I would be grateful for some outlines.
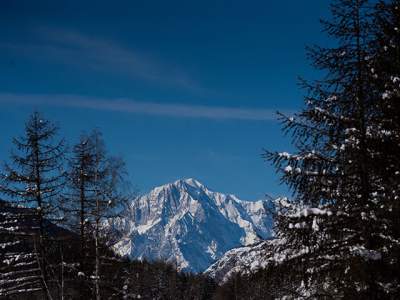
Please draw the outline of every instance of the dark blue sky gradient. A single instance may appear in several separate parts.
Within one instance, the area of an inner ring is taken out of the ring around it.
[[[263,1],[0,1],[0,132],[0,159],[7,159],[11,146],[11,137],[22,133],[24,121],[32,110],[38,109],[61,126],[61,133],[71,144],[76,141],[81,131],[97,127],[103,131],[110,153],[122,155],[126,160],[132,181],[143,193],[154,186],[185,177],[195,177],[213,189],[236,194],[243,199],[258,199],[266,193],[273,195],[287,193],[286,188],[280,185],[273,169],[261,159],[262,148],[282,150],[290,149],[290,140],[282,135],[279,124],[272,118],[270,111],[294,111],[302,107],[302,92],[297,85],[297,77],[314,78],[318,75],[309,65],[305,55],[304,46],[314,44],[325,45],[329,42],[321,31],[318,18],[328,16],[328,1]],[[85,105],[81,105],[81,97],[85,97]]]

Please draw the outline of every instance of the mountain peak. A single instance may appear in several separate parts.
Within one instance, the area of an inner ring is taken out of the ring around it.
[[[191,186],[195,188],[204,188],[204,185],[197,180],[193,178],[184,178],[186,179],[181,179],[176,181],[174,184],[177,185],[181,185],[183,184]]]
[[[192,194],[198,194],[202,192],[209,192],[205,185],[193,178],[186,178],[184,179],[180,179],[170,183],[155,187],[149,192],[148,196],[152,195],[153,199],[155,197],[162,201],[168,199],[168,195],[175,194],[174,200],[176,201],[181,200],[181,196],[187,194],[191,195]]]
[[[146,258],[151,260],[164,259],[168,261],[177,263],[178,268],[196,272],[205,270],[210,264],[223,255],[226,251],[238,246],[251,244],[272,235],[272,220],[266,209],[267,205],[263,201],[256,203],[240,200],[236,197],[208,190],[207,187],[194,178],[186,178],[155,188],[149,193],[140,197],[132,202],[129,210],[121,218],[110,220],[110,224],[117,232],[121,239],[114,249],[119,255],[134,258]]]

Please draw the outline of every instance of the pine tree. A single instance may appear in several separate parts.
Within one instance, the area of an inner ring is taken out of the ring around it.
[[[17,152],[13,152],[11,156],[12,164],[5,164],[0,191],[16,204],[23,205],[34,210],[34,218],[37,222],[37,244],[35,243],[37,250],[38,263],[42,279],[42,287],[47,298],[51,297],[49,292],[48,283],[49,279],[47,261],[48,260],[47,253],[49,247],[48,230],[51,221],[58,217],[57,206],[58,199],[64,185],[63,163],[65,149],[64,140],[55,141],[58,128],[49,121],[44,119],[38,112],[33,112],[25,126],[25,132],[24,136],[18,138],[14,138],[13,142],[17,149]]]
[[[398,145],[398,141],[387,136],[382,127],[382,106],[378,105],[385,95],[377,81],[379,77],[378,70],[373,64],[378,62],[377,51],[374,47],[377,41],[376,22],[377,16],[385,18],[368,0],[337,0],[332,3],[333,21],[323,21],[326,33],[338,40],[338,47],[328,49],[317,47],[309,48],[309,55],[315,67],[326,72],[324,79],[313,83],[303,82],[308,92],[306,99],[306,108],[293,118],[281,115],[285,131],[292,133],[294,145],[298,149],[296,154],[266,152],[266,158],[274,163],[278,170],[282,172],[282,181],[290,186],[294,193],[293,200],[282,200],[277,217],[277,235],[285,242],[278,251],[282,251],[294,276],[293,294],[300,292],[305,296],[321,298],[342,297],[349,299],[379,299],[387,297],[393,289],[388,289],[386,258],[388,244],[382,235],[388,228],[388,193],[398,188],[398,179],[387,177],[391,163],[384,158],[393,150],[385,141],[390,140]],[[398,119],[398,111],[389,106],[389,115]],[[390,224],[390,230],[398,231],[398,220]],[[389,82],[387,75],[383,80],[385,85]],[[395,287],[399,284],[395,279],[391,279]]]

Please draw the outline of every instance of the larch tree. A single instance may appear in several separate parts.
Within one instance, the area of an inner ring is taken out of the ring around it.
[[[99,130],[94,130],[88,135],[82,135],[79,143],[74,146],[72,158],[70,159],[68,192],[66,198],[69,205],[65,212],[70,215],[72,229],[79,234],[81,243],[80,268],[80,277],[95,284],[93,289],[95,298],[99,299],[102,294],[101,287],[107,285],[106,280],[102,280],[102,268],[116,257],[110,253],[113,239],[109,231],[113,229],[107,223],[109,219],[117,217],[124,207],[128,199],[125,187],[125,165],[121,158],[111,157],[107,153],[102,135]]]
[[[69,161],[68,172],[68,190],[65,195],[65,203],[67,204],[64,209],[69,220],[68,224],[71,229],[79,234],[80,244],[80,270],[85,274],[85,268],[84,264],[87,259],[89,254],[88,252],[90,239],[90,212],[93,210],[95,203],[93,182],[94,180],[95,160],[94,155],[94,147],[91,140],[88,135],[82,134],[80,140],[72,149],[72,155]]]
[[[1,178],[0,192],[7,197],[10,202],[30,208],[34,213],[32,219],[37,223],[31,226],[35,231],[35,250],[41,275],[41,282],[45,297],[51,298],[48,285],[49,278],[48,273],[48,258],[47,253],[49,246],[49,225],[59,217],[58,210],[58,201],[64,185],[64,174],[63,169],[65,149],[65,145],[64,140],[57,140],[56,137],[58,129],[55,125],[41,116],[38,112],[34,112],[30,117],[25,126],[25,132],[23,136],[12,139],[17,150],[11,153],[11,163],[6,163]]]
[[[81,297],[89,297],[92,295],[90,285],[90,275],[93,270],[93,265],[91,261],[93,257],[93,239],[91,235],[93,219],[90,217],[95,205],[94,182],[94,147],[90,138],[87,134],[82,134],[78,142],[72,148],[72,153],[68,159],[67,170],[66,169],[67,176],[65,193],[63,195],[63,206],[62,210],[66,221],[64,225],[77,235],[79,242],[79,250],[74,261],[70,264],[65,266],[73,273]]]
[[[92,225],[93,235],[95,246],[95,266],[94,271],[95,295],[97,300],[101,298],[101,290],[102,279],[101,281],[102,272],[101,268],[103,264],[107,264],[109,260],[114,260],[114,257],[108,255],[102,250],[105,245],[112,247],[112,239],[109,234],[110,227],[106,225],[109,219],[117,217],[124,207],[128,199],[123,188],[125,182],[124,177],[126,174],[124,161],[120,158],[114,157],[108,157],[105,147],[104,141],[101,134],[98,130],[94,130],[90,137],[92,141],[94,152],[94,172],[93,177],[94,201],[94,205],[90,215],[93,221]],[[107,283],[103,281],[103,286]]]

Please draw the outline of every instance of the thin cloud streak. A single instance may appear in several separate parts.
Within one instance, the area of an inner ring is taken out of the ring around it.
[[[219,107],[195,105],[173,104],[165,104],[150,102],[137,101],[130,99],[112,99],[88,97],[76,95],[52,95],[48,94],[40,95],[0,93],[0,104],[12,104],[37,106],[48,106],[70,108],[76,108],[115,112],[139,114],[180,118],[201,118],[217,120],[236,120],[259,121],[276,121],[276,110],[264,109],[238,108],[228,107]],[[285,113],[291,114],[290,110]]]
[[[139,79],[159,84],[178,87],[197,92],[207,92],[207,90],[194,80],[185,72],[177,66],[161,62],[138,51],[123,46],[114,41],[88,36],[78,32],[56,29],[42,28],[38,28],[33,31],[39,38],[33,43],[17,44],[19,43],[4,42],[0,43],[1,48],[17,52],[29,58],[42,60],[59,63],[77,68],[99,71],[105,73],[120,74],[133,79]]]

